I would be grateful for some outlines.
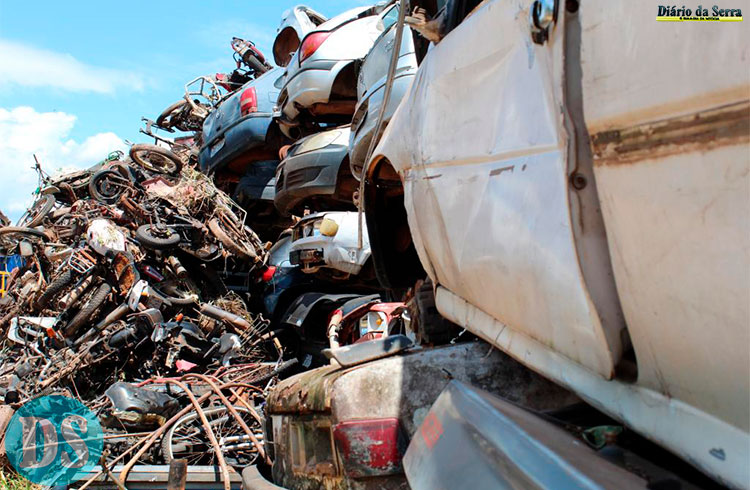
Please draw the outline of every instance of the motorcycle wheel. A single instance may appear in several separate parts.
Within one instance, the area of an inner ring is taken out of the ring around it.
[[[179,234],[167,227],[161,230],[152,225],[148,224],[139,227],[136,231],[136,239],[145,247],[157,250],[167,249],[175,247],[180,242],[181,238]]]
[[[161,173],[171,175],[177,175],[182,168],[183,164],[179,157],[169,150],[152,144],[136,144],[131,147],[129,154],[131,159],[146,170],[157,173]]]
[[[84,305],[63,330],[66,337],[72,337],[81,326],[86,323],[94,320],[100,308],[106,301],[112,289],[110,285],[106,283],[102,283],[96,290],[90,298],[88,302]]]
[[[89,192],[92,198],[104,204],[115,204],[119,199],[131,182],[116,171],[111,169],[106,169],[98,172],[92,176],[88,186]]]
[[[167,463],[180,458],[187,459],[189,465],[201,464],[206,465],[215,465],[217,460],[212,446],[205,434],[205,430],[197,413],[191,412],[177,420],[162,439],[162,453]],[[214,433],[219,441],[224,457],[230,466],[248,466],[254,463],[258,457],[257,450],[233,416],[224,407],[205,410],[204,413]],[[261,441],[263,436],[262,427],[246,408],[236,407],[237,411],[256,437]]]
[[[32,228],[40,224],[53,208],[56,201],[55,197],[52,195],[43,195],[38,198],[20,219],[17,226],[22,227],[27,227]]]
[[[228,250],[244,260],[252,259],[255,260],[259,258],[252,243],[244,237],[242,233],[229,224],[223,219],[219,217],[215,217],[208,222],[208,228],[227,250]]]
[[[161,128],[169,130],[177,126],[175,120],[183,110],[187,103],[186,99],[182,99],[167,107],[156,119],[156,125]]]
[[[35,303],[36,308],[40,311],[44,309],[54,297],[73,281],[73,270],[67,269],[53,281],[49,285]]]

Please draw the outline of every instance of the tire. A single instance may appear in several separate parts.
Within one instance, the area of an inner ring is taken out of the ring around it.
[[[180,112],[187,103],[186,99],[182,99],[167,107],[157,118],[155,122],[158,127],[165,129],[170,129],[176,126],[172,121],[173,116]]]
[[[275,369],[270,373],[261,377],[249,380],[248,383],[254,385],[263,386],[270,381],[273,377],[279,376],[284,379],[283,375],[287,373],[292,369],[296,367],[298,363],[298,359],[294,358],[283,362]]]
[[[152,144],[134,144],[130,150],[129,155],[132,160],[139,165],[149,171],[171,175],[177,175],[182,168],[183,164],[179,157],[169,150]]]
[[[258,257],[251,245],[242,243],[231,236],[229,231],[225,230],[219,218],[212,218],[208,223],[208,228],[221,243],[230,251],[236,255],[242,260],[257,259]]]
[[[144,246],[156,250],[161,250],[173,248],[178,245],[181,240],[180,235],[167,227],[164,237],[159,236],[153,228],[153,225],[146,224],[139,227],[136,231],[136,239]]]
[[[16,246],[21,239],[26,238],[30,238],[43,241],[47,240],[46,235],[42,232],[33,228],[13,226],[8,226],[6,227],[0,228],[0,250],[5,249],[9,249]],[[15,237],[15,241],[13,235],[20,235]]]
[[[65,328],[64,333],[66,337],[70,337],[74,335],[77,330],[86,322],[93,321],[100,308],[105,302],[111,291],[111,287],[108,283],[103,283],[97,289],[86,304],[79,311],[68,324]]]
[[[45,218],[53,208],[56,201],[55,197],[52,195],[43,195],[38,198],[21,218],[18,223],[18,226],[31,228],[40,225]]]
[[[38,299],[35,304],[36,308],[40,311],[44,309],[54,297],[73,281],[73,270],[67,269],[52,282]]]
[[[247,53],[243,60],[246,64],[256,72],[257,76],[259,76],[268,71],[268,69],[260,60],[255,54]]]
[[[93,175],[88,185],[89,192],[91,197],[101,203],[106,204],[113,204],[117,203],[124,190],[121,185],[130,182],[117,171],[112,169],[106,169],[98,172]],[[107,177],[113,180],[111,184],[106,181]]]
[[[423,281],[418,281],[415,287],[415,291],[414,298],[408,303],[409,311],[412,321],[416,323],[416,331],[418,339],[422,344],[442,345],[450,342],[460,331],[458,326],[443,317],[438,311],[435,304],[435,298],[433,284],[429,277]]]

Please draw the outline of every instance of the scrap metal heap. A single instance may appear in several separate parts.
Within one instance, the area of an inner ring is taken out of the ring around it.
[[[37,199],[18,225],[0,228],[0,254],[22,256],[23,266],[14,270],[7,281],[7,293],[0,301],[0,394],[5,404],[16,407],[37,396],[55,394],[76,397],[97,414],[105,427],[106,464],[169,463],[172,459],[186,457],[191,464],[217,464],[227,471],[228,465],[247,465],[266,458],[258,408],[277,374],[291,365],[283,362],[283,348],[261,315],[250,313],[241,295],[228,290],[222,279],[236,270],[259,281],[267,260],[267,247],[245,223],[245,213],[207,177],[193,169],[190,151],[173,151],[152,145],[134,145],[128,158],[118,151],[89,170],[49,178],[37,163],[40,180]],[[221,425],[218,442],[211,431],[199,430],[207,422]]]

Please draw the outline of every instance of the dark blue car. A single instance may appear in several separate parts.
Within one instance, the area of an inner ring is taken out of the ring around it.
[[[284,70],[280,68],[273,68],[256,79],[248,82],[220,103],[218,107],[208,115],[203,125],[203,143],[199,156],[200,167],[203,172],[209,174],[227,173],[242,176],[249,165],[259,161],[271,161],[278,160],[278,148],[284,143],[277,125],[273,122],[273,111],[282,81]]]

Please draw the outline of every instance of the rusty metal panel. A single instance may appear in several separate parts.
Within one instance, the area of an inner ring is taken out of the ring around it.
[[[327,366],[301,373],[280,382],[270,394],[267,400],[269,414],[325,412],[330,411],[330,384],[344,372],[333,366]]]

